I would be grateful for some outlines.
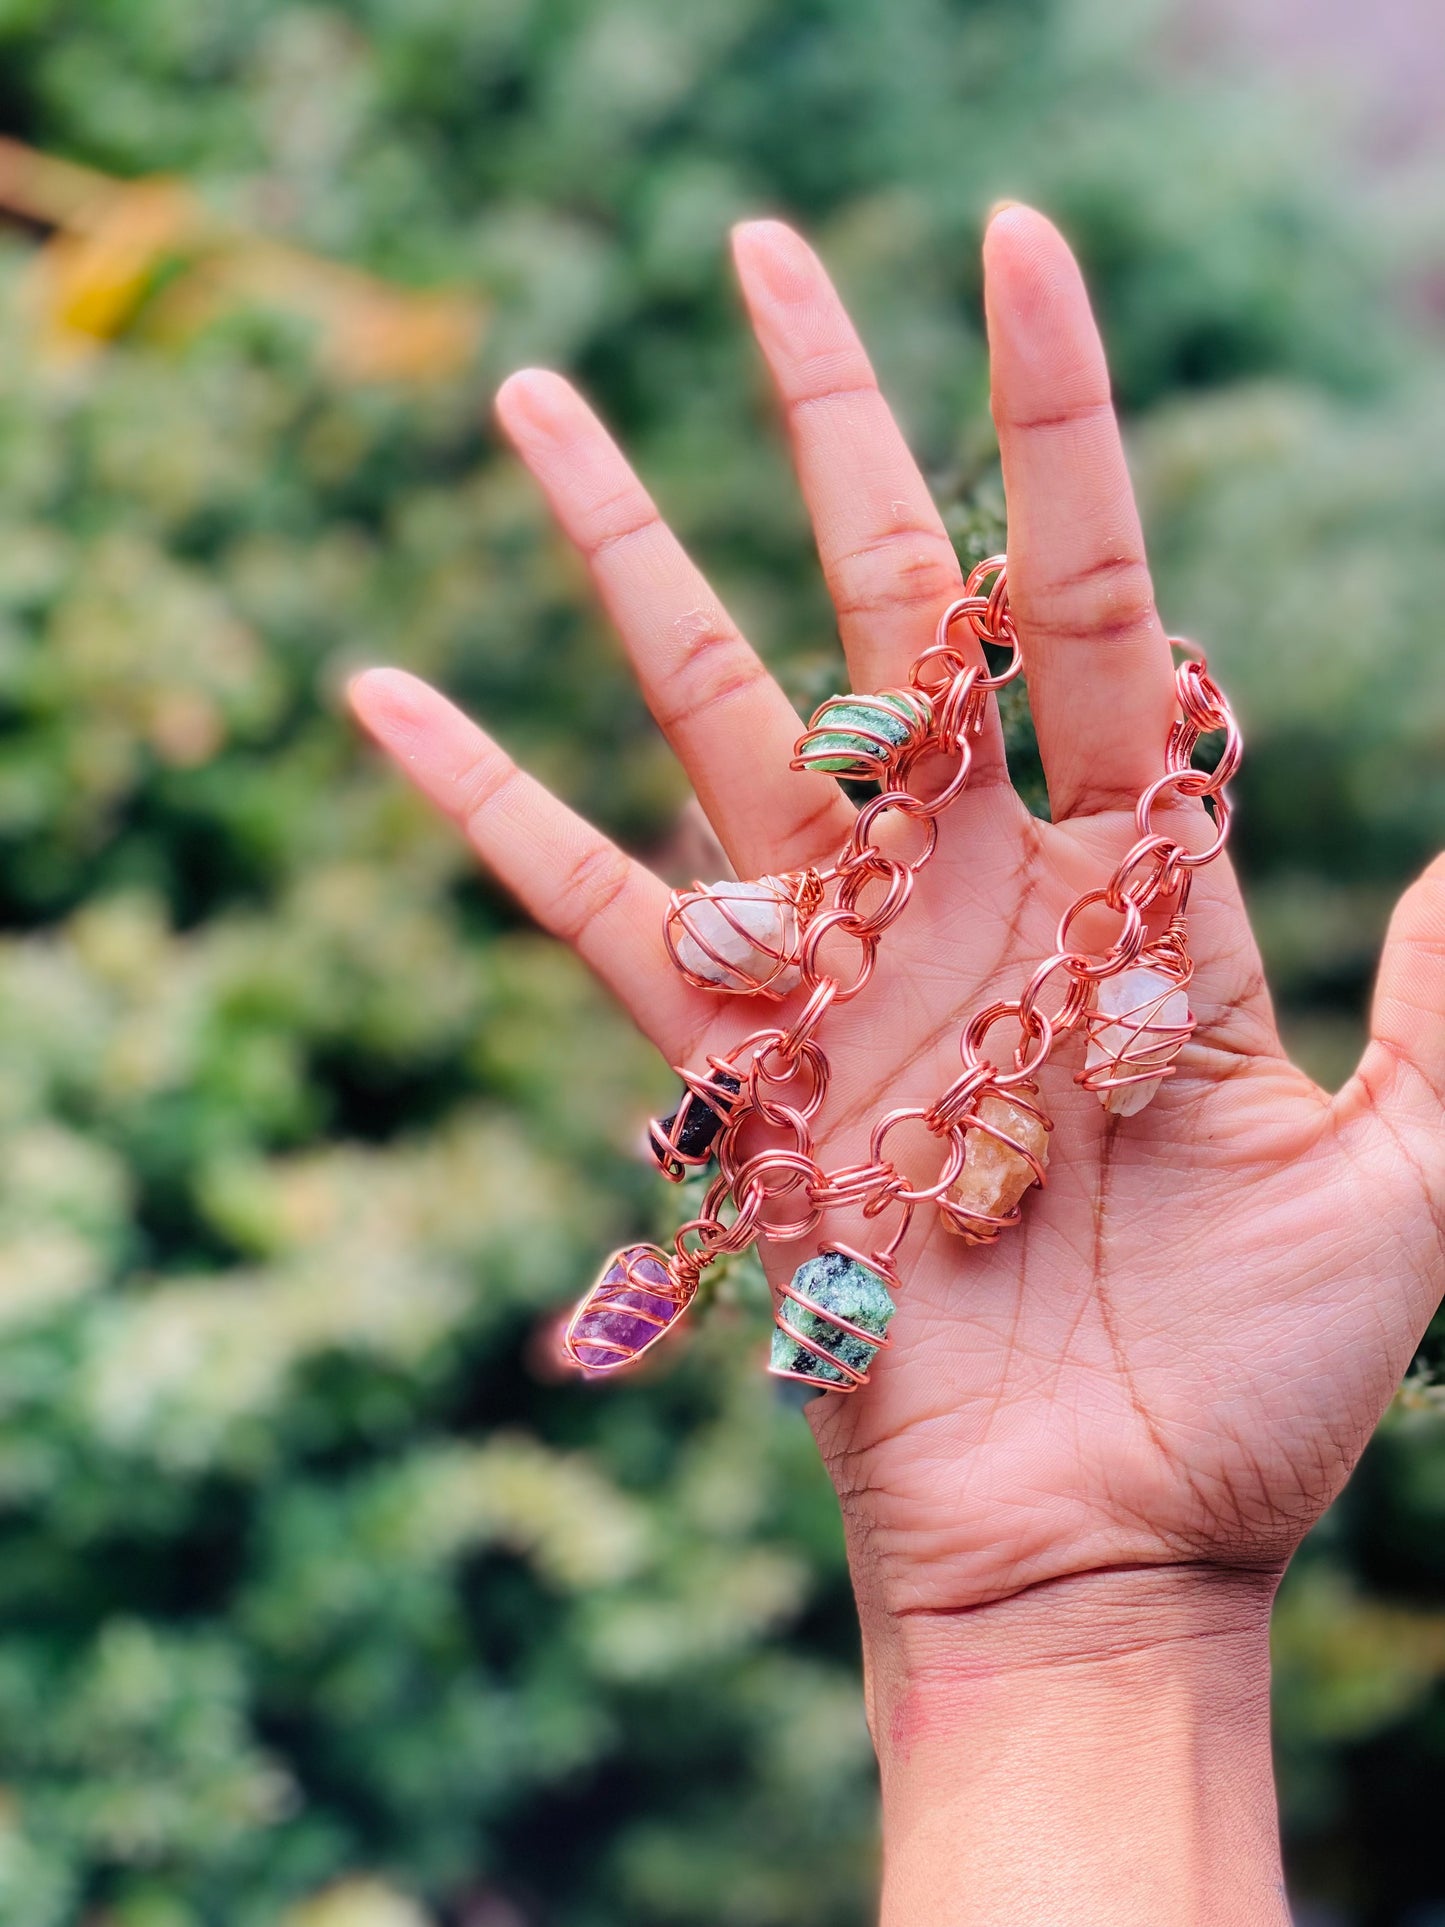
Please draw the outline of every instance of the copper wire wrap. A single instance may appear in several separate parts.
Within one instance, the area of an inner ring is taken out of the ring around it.
[[[799,951],[807,925],[824,897],[824,883],[815,871],[806,871],[749,882],[693,883],[688,889],[671,893],[664,928],[664,940],[671,960],[688,982],[701,989],[782,998],[797,987]],[[758,912],[775,906],[775,934],[759,927]]]
[[[1011,1153],[1027,1168],[1030,1184],[1043,1187],[1047,1181],[1045,1162],[1037,1152],[998,1122],[981,1116],[979,1107],[987,1096],[1004,1097],[1011,1106],[1033,1119],[1047,1134],[1054,1125],[1038,1100],[1037,1086],[1027,1081],[1002,1092],[990,1081],[977,1088],[967,1111],[958,1121],[957,1127],[964,1135],[966,1149],[968,1133],[980,1134]],[[937,1199],[937,1207],[948,1228],[960,1234],[968,1244],[988,1244],[994,1242],[1002,1231],[1019,1223],[1023,1212],[1021,1204],[997,1216],[970,1207],[946,1192]]]
[[[648,1127],[648,1145],[662,1175],[675,1184],[683,1181],[689,1172],[706,1168],[712,1162],[717,1139],[739,1102],[743,1088],[741,1076],[725,1061],[711,1056],[701,1072],[678,1068],[685,1089],[677,1106],[670,1115],[651,1120]]]
[[[790,767],[796,770],[818,770],[853,781],[875,781],[887,786],[893,772],[906,765],[907,757],[929,741],[934,729],[933,703],[917,689],[889,689],[866,696],[833,695],[818,707],[798,744]]]
[[[1159,943],[1142,949],[1136,967],[1149,969],[1164,981],[1164,988],[1143,994],[1120,1011],[1109,1012],[1092,1003],[1085,1020],[1085,1035],[1094,1061],[1076,1074],[1075,1082],[1096,1095],[1133,1085],[1156,1082],[1174,1075],[1175,1059],[1195,1027],[1194,1014],[1187,1009],[1172,1021],[1164,1014],[1175,996],[1185,992],[1193,974],[1193,963],[1187,951],[1182,918],[1176,917]]]
[[[991,695],[1022,668],[1002,555],[972,569],[902,689],[828,699],[799,740],[793,766],[875,783],[832,867],[744,884],[695,885],[671,896],[663,936],[672,961],[694,986],[789,1002],[789,1012],[688,1072],[678,1112],[651,1127],[659,1162],[672,1178],[717,1159],[717,1172],[695,1216],[676,1231],[672,1253],[625,1246],[575,1312],[563,1346],[571,1362],[591,1373],[621,1369],[643,1355],[683,1314],[706,1266],[759,1240],[785,1244],[810,1239],[835,1211],[877,1230],[877,1243],[858,1250],[831,1237],[818,1250],[866,1268],[889,1291],[899,1288],[898,1256],[918,1209],[931,1205],[967,1244],[988,1245],[1021,1218],[1021,1205],[991,1212],[969,1202],[967,1173],[993,1179],[996,1201],[1044,1184],[1051,1123],[1040,1101],[1038,1077],[1061,1044],[1080,1035],[1087,1058],[1075,1081],[1102,1097],[1169,1076],[1194,1024],[1168,1006],[1192,979],[1185,914],[1193,872],[1220,854],[1230,829],[1226,788],[1242,759],[1241,735],[1223,694],[1190,644],[1176,674],[1177,714],[1164,745],[1163,770],[1136,799],[1135,840],[1103,882],[1077,896],[1060,917],[1053,952],[1037,964],[1015,998],[987,1002],[967,1019],[959,1038],[962,1071],[931,1104],[893,1107],[872,1121],[867,1155],[828,1171],[818,1162],[816,1133],[831,1083],[829,1057],[819,1035],[832,1009],[866,993],[884,936],[903,914],[938,843],[940,817],[965,789]],[[795,1348],[828,1351],[787,1321],[789,1305],[818,1320],[841,1340],[870,1348],[866,1365],[827,1355],[834,1377],[787,1366],[773,1368],[823,1390],[855,1390],[888,1342],[886,1329],[869,1331],[811,1295],[795,1278],[776,1293],[775,1326]],[[936,1147],[930,1178],[906,1176],[889,1141],[901,1125]],[[1130,1003],[1129,992],[1102,988],[1138,968],[1166,980]],[[1213,833],[1199,850],[1178,837],[1204,804]],[[1007,1184],[968,1157],[987,1141],[988,1155],[1007,1154]],[[1206,735],[1224,739],[1212,769],[1195,767],[1195,754]],[[984,647],[1006,651],[1004,665],[991,671]],[[1084,948],[1083,932],[1110,932]]]
[[[880,1334],[852,1321],[797,1287],[796,1276],[779,1289],[774,1310],[775,1328],[829,1365],[838,1376],[830,1377],[800,1367],[783,1371],[774,1370],[774,1375],[824,1390],[851,1392],[868,1382],[873,1359],[879,1351],[888,1349],[893,1340],[886,1332]],[[878,1275],[886,1287],[898,1288],[897,1274],[890,1260],[871,1255],[866,1257],[848,1245],[834,1242],[818,1255],[831,1253],[856,1262]],[[805,1335],[787,1319],[787,1308],[792,1303],[828,1327],[827,1334]],[[870,1350],[867,1365],[856,1364],[833,1348],[844,1339],[852,1339]]]
[[[619,1248],[607,1261],[597,1282],[574,1309],[561,1343],[566,1360],[590,1376],[603,1375],[633,1365],[658,1341],[690,1304],[696,1289],[696,1277],[680,1276],[665,1254],[652,1245],[638,1244]]]

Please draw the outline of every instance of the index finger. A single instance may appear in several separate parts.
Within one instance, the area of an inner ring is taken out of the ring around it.
[[[1112,399],[1104,353],[1078,266],[1057,228],[1030,208],[1012,204],[995,214],[985,236],[985,291],[992,373],[993,407],[1003,465],[1008,517],[1009,586],[1054,820],[1132,806],[1140,790],[1163,770],[1163,745],[1174,710],[1174,680],[1169,649],[1155,606],[1140,525]]]

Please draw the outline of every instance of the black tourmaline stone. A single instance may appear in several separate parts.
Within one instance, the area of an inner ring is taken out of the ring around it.
[[[689,1169],[705,1164],[731,1112],[732,1101],[741,1089],[740,1079],[721,1071],[714,1072],[709,1082],[709,1095],[706,1099],[688,1086],[678,1107],[670,1116],[653,1122],[649,1129],[650,1144],[659,1167],[670,1180],[680,1181]]]

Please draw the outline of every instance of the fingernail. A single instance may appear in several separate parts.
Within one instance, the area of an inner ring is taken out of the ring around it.
[[[1023,204],[1014,199],[1005,198],[996,201],[989,207],[985,225],[991,224],[997,217],[1006,212]]]
[[[749,282],[780,303],[792,303],[806,297],[814,272],[813,256],[806,243],[785,223],[770,218],[742,223],[733,229],[734,253]]]

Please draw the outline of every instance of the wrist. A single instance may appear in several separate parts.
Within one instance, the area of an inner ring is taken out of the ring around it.
[[[998,1599],[981,1601],[954,1610],[888,1605],[873,1590],[860,1590],[858,1602],[875,1746],[888,1741],[877,1722],[886,1709],[896,1718],[908,1706],[944,1703],[1006,1672],[1086,1667],[1122,1661],[1133,1655],[1170,1653],[1202,1669],[1217,1663],[1223,1649],[1240,1642],[1266,1648],[1273,1600],[1281,1574],[1277,1568],[1230,1568],[1199,1562],[1096,1569],[1034,1584]]]
[[[1276,1576],[1183,1566],[1094,1573],[1043,1584],[1004,1601],[959,1613],[900,1615],[864,1628],[869,1708],[884,1789],[885,1927],[973,1927],[1045,1918],[1058,1927],[1119,1927],[1135,1921],[1196,1927],[1285,1922],[1269,1747],[1267,1622]]]

